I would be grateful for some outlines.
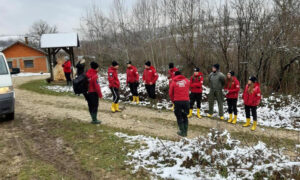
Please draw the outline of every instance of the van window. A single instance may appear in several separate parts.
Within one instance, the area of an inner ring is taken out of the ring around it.
[[[3,56],[1,54],[0,56],[0,75],[8,74],[8,70],[6,64],[6,63]]]
[[[13,67],[12,62],[10,61],[8,62],[7,62],[9,69],[12,69]]]

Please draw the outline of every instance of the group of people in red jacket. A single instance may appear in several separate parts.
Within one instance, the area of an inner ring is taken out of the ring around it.
[[[179,129],[178,135],[183,136],[187,136],[188,126],[188,118],[192,117],[194,104],[196,103],[197,108],[197,112],[196,114],[198,118],[202,118],[200,113],[203,89],[204,76],[198,67],[194,68],[194,74],[188,79],[175,67],[173,63],[169,63],[168,77],[169,81],[169,95],[170,99],[173,103],[173,108],[175,116],[176,116]],[[251,76],[245,88],[242,96],[244,101],[246,116],[246,123],[242,126],[246,127],[250,126],[250,114],[252,114],[253,122],[252,130],[256,130],[257,120],[257,106],[259,105],[261,97],[259,84],[254,76]],[[89,83],[89,89],[87,95],[85,96],[87,100],[93,123],[97,124],[102,122],[97,120],[97,113],[99,98],[103,98],[98,80],[98,75],[99,65],[95,62],[91,62],[91,67],[86,73]],[[233,71],[229,71],[225,80],[224,93],[225,91],[229,116],[228,123],[236,124],[237,120],[237,104],[240,88],[240,84]],[[111,112],[120,112],[119,105],[120,93],[119,95],[120,83],[118,76],[119,62],[113,61],[108,70],[108,75],[109,87],[113,96],[113,102],[111,108]],[[145,68],[143,74],[143,82],[145,85],[149,98],[154,99],[156,98],[155,90],[156,82],[158,78],[158,74],[153,66],[151,66],[151,62],[147,61],[145,64]],[[139,102],[138,88],[139,84],[139,73],[136,67],[132,65],[132,61],[127,61],[127,78],[126,82],[130,89],[132,96],[133,102],[138,104]]]
[[[177,119],[179,130],[177,134],[184,137],[187,136],[188,126],[188,120],[192,115],[193,111],[193,107],[196,101],[197,107],[197,117],[201,118],[200,112],[202,96],[203,88],[203,83],[204,79],[203,74],[197,66],[194,70],[194,73],[189,80],[184,76],[181,73],[177,68],[175,68],[173,63],[169,63],[169,82],[170,80],[169,95],[171,100],[174,104],[174,112]],[[251,130],[255,131],[257,124],[257,106],[259,105],[261,98],[260,86],[255,76],[251,76],[248,81],[243,93],[242,97],[244,101],[246,116],[246,122],[242,127],[246,127],[250,126],[250,114],[252,114],[253,120],[253,125]],[[240,84],[238,80],[234,75],[234,71],[229,71],[225,80],[225,85],[224,89],[228,106],[228,110],[229,116],[228,123],[236,124],[237,120],[237,104],[240,88]],[[215,67],[219,67],[219,65],[213,65],[213,73],[215,73]],[[209,114],[206,116],[210,117],[213,115]]]

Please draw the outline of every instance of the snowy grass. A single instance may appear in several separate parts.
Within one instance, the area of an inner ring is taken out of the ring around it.
[[[295,130],[300,131],[300,96],[297,97],[278,95],[273,94],[269,97],[262,99],[262,103],[258,109],[258,122],[260,126],[272,127],[279,128],[283,128],[291,130]],[[173,104],[169,101],[168,94],[168,80],[166,76],[162,74],[159,74],[159,78],[157,82],[156,91],[159,101],[157,104],[153,107],[157,109],[170,109]],[[130,103],[131,97],[129,88],[126,84],[126,74],[119,74],[119,77],[121,85],[121,100],[125,103]],[[100,84],[104,99],[111,99],[112,95],[108,86],[107,75],[106,73],[101,73],[99,79]],[[150,101],[146,98],[147,96],[145,86],[141,83],[138,90],[141,99],[140,106],[150,106]],[[245,115],[243,101],[241,97],[242,90],[238,101],[238,122],[245,122]],[[55,86],[46,86],[45,88],[49,89],[49,90],[62,93],[67,92],[73,92],[72,88],[65,86],[61,86],[57,85]],[[202,106],[201,109],[202,109],[201,114],[205,117],[205,110],[208,110],[207,96],[209,92],[209,88],[205,87],[204,86]],[[224,111],[227,112],[227,104],[228,103],[224,102]],[[216,116],[218,111],[216,104],[214,108]],[[228,118],[228,114],[226,112],[225,117]],[[196,109],[194,109],[194,114],[196,114]]]
[[[125,163],[134,166],[133,173],[137,172],[143,168],[155,176],[165,179],[226,179],[256,179],[269,178],[296,179],[299,175],[300,162],[293,162],[287,156],[283,155],[281,150],[269,149],[264,143],[260,142],[253,146],[240,147],[240,141],[232,139],[228,132],[220,132],[212,128],[207,137],[201,137],[193,139],[182,139],[179,141],[162,140],[157,138],[147,137],[142,135],[132,136],[122,133],[115,133],[116,136],[124,138],[126,143],[131,144],[140,144],[140,149],[127,154],[130,159]]]
[[[44,73],[40,72],[42,73],[23,73],[13,74],[12,77],[24,77],[35,76],[39,76],[43,75],[48,76],[51,74],[49,73]]]

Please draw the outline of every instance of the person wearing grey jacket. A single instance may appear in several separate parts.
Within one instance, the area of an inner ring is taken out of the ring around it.
[[[225,83],[225,76],[224,74],[220,72],[220,65],[218,64],[214,64],[212,67],[212,71],[209,76],[209,83],[210,91],[208,96],[209,108],[208,117],[212,117],[213,113],[214,104],[215,100],[217,100],[219,112],[220,119],[223,120],[224,120],[223,106],[224,101],[223,90]]]

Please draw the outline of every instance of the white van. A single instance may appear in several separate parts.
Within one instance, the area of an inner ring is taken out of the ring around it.
[[[4,114],[6,117],[6,119],[11,120],[15,119],[14,118],[14,112],[15,96],[13,88],[12,80],[8,65],[5,57],[3,53],[0,52],[0,116],[1,118]]]

